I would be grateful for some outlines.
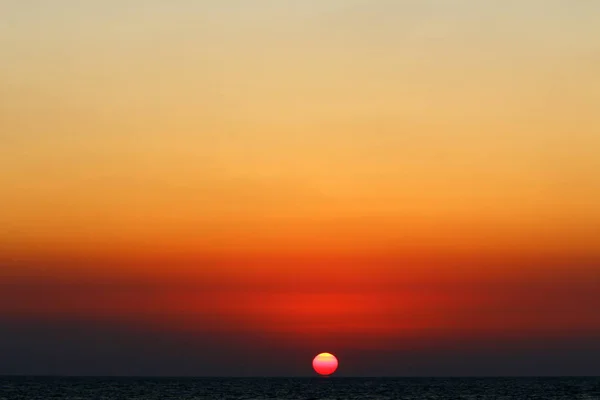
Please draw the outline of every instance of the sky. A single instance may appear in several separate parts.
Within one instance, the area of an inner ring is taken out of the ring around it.
[[[600,375],[600,121],[597,116],[600,99],[600,2],[563,0],[254,0],[196,1],[118,0],[3,0],[0,9],[0,374],[292,376],[312,375],[311,358],[324,351],[339,357],[339,376],[418,375]]]

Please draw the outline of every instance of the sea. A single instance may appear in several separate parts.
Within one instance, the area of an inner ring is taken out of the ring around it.
[[[0,400],[163,400],[224,399],[228,400],[255,399],[365,399],[380,400],[385,399],[430,400],[507,400],[512,399],[535,400],[600,400],[600,377],[528,378],[350,378],[340,377],[318,378],[163,378],[21,377],[0,377]]]

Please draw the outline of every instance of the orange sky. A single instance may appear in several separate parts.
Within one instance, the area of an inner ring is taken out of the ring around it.
[[[172,330],[269,333],[294,343],[321,334],[324,343],[341,337],[353,346],[382,346],[395,338],[591,335],[600,332],[598,312],[600,273],[600,123],[596,115],[600,96],[597,68],[600,43],[597,3],[556,1],[492,2],[456,1],[452,8],[431,2],[353,1],[260,2],[234,7],[215,2],[105,1],[94,5],[62,0],[33,7],[26,2],[7,1],[0,8],[11,21],[0,28],[0,318],[123,320],[167,326]]]

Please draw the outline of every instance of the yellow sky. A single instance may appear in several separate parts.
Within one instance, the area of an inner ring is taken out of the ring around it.
[[[0,4],[0,128],[0,248],[7,253],[29,249],[70,251],[132,248],[136,246],[204,252],[213,249],[345,249],[365,248],[473,249],[529,249],[595,255],[600,247],[600,122],[599,118],[600,3],[564,1],[255,1],[160,1],[36,2],[36,7],[14,0]]]

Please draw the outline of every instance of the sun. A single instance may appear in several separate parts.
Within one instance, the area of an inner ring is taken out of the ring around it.
[[[319,374],[325,376],[333,374],[337,370],[338,366],[338,360],[333,354],[329,353],[319,353],[313,360],[312,364],[315,371]]]

